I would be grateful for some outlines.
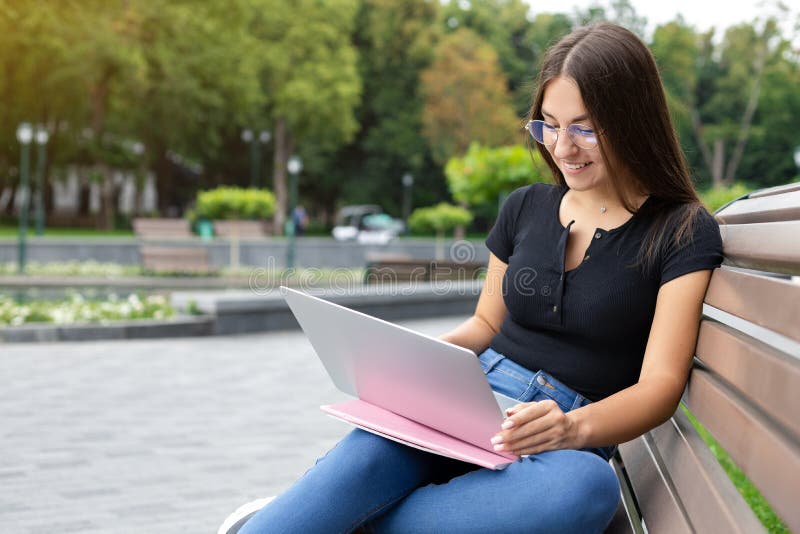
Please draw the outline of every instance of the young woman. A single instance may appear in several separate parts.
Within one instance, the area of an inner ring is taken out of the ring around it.
[[[630,440],[667,420],[676,408],[688,376],[697,335],[703,299],[712,270],[720,264],[722,248],[718,225],[697,200],[672,126],[655,61],[644,44],[626,28],[604,23],[576,30],[553,46],[544,60],[527,127],[554,176],[555,185],[532,184],[511,193],[485,243],[491,252],[486,280],[474,315],[442,339],[475,351],[493,388],[519,400],[493,440],[496,449],[523,456],[502,471],[492,471],[412,449],[360,430],[354,430],[292,486],[244,523],[241,533],[304,532],[343,533],[361,529],[368,532],[576,532],[603,532],[618,506],[619,486],[608,460],[616,444]]]

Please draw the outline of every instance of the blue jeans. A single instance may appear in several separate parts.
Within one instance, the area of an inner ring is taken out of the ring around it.
[[[613,469],[607,461],[615,448],[550,451],[522,458],[503,470],[495,471],[421,451],[358,429],[352,431],[287,490],[251,518],[241,530],[241,534],[268,533],[348,533],[360,527],[368,532],[391,533],[520,533],[601,533],[616,511],[619,499],[619,485]],[[566,412],[590,402],[546,373],[530,371],[488,348],[480,357],[481,366],[494,390],[524,402],[552,399]]]

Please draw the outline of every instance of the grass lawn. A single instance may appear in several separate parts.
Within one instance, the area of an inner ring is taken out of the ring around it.
[[[131,237],[135,234],[130,230],[120,230],[104,231],[86,228],[45,228],[43,237],[63,237],[67,238],[74,237]],[[16,237],[18,234],[18,226],[0,225],[0,237]],[[35,226],[29,226],[27,232],[27,237],[35,237]]]

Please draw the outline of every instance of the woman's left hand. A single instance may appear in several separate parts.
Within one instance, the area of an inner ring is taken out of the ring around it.
[[[507,418],[502,425],[502,430],[490,440],[494,446],[495,451],[510,453],[517,455],[528,455],[551,450],[570,448],[577,448],[577,430],[575,421],[567,416],[554,401],[549,400],[519,404],[507,410]]]

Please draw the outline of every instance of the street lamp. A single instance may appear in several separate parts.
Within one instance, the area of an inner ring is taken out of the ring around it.
[[[405,173],[402,177],[402,184],[404,189],[403,202],[403,219],[407,226],[407,224],[411,209],[412,199],[411,193],[414,179],[413,180],[413,175],[409,173]]]
[[[800,174],[800,146],[795,147],[794,156],[794,160],[796,165],[798,169],[798,174]]]
[[[265,145],[271,140],[271,132],[264,130],[260,131],[257,135],[252,129],[244,129],[241,134],[241,140],[250,145],[251,169],[251,187],[256,188],[261,188],[261,179],[260,164],[261,160],[260,149],[261,144]]]
[[[21,146],[21,153],[19,194],[21,194],[21,201],[19,217],[18,250],[18,270],[19,274],[24,274],[25,270],[26,256],[26,239],[29,197],[28,188],[30,155],[29,150],[30,144],[34,136],[33,128],[29,123],[23,122],[18,127],[16,133],[17,138]]]
[[[44,230],[44,178],[46,162],[46,148],[49,138],[49,132],[42,126],[38,126],[35,137],[37,146],[38,158],[36,173],[37,190],[35,200],[36,235],[41,236]]]
[[[291,269],[294,265],[295,253],[295,237],[296,231],[293,214],[297,203],[298,177],[303,167],[302,161],[299,156],[294,155],[290,157],[287,163],[287,169],[290,174],[290,193],[288,210],[288,214],[285,231],[288,237],[287,260],[287,267]]]

